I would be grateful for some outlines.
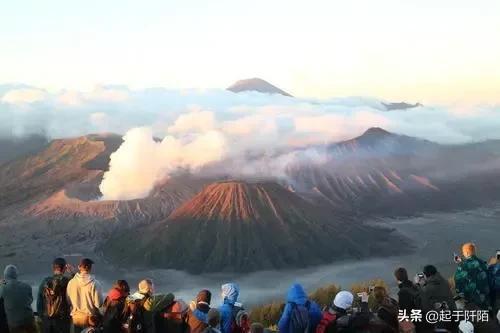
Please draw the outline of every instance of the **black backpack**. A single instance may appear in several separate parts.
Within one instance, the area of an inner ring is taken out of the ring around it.
[[[170,304],[160,311],[153,314],[155,332],[183,333],[187,331],[188,327],[186,320],[187,313],[188,309],[184,302],[175,301],[171,304]],[[182,309],[180,304],[184,304],[185,309]]]
[[[70,312],[69,307],[66,296],[66,290],[69,279],[64,276],[60,275],[56,275],[48,280],[45,284],[43,288],[44,301],[45,307],[45,315],[49,318],[57,318],[68,317]]]
[[[304,305],[299,305],[295,303],[290,303],[292,307],[290,316],[289,331],[291,333],[309,333],[310,326],[309,311],[310,303],[308,302]]]
[[[144,318],[143,307],[143,303],[139,300],[133,300],[127,299],[126,302],[124,312],[124,321],[122,325],[122,331],[126,333],[140,333],[146,331]]]

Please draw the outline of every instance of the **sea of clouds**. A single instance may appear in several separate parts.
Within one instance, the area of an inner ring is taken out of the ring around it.
[[[32,134],[43,134],[51,138],[73,137],[93,133],[111,132],[124,135],[124,143],[112,156],[109,170],[105,175],[100,187],[104,199],[132,199],[146,196],[157,182],[178,168],[198,169],[208,164],[225,159],[237,159],[253,154],[259,154],[260,159],[253,159],[252,172],[256,168],[278,171],[298,154],[305,155],[312,160],[322,159],[322,152],[317,150],[304,150],[303,147],[348,139],[361,134],[370,127],[381,127],[391,132],[418,137],[445,144],[456,144],[500,138],[500,106],[423,106],[406,110],[387,111],[382,100],[369,97],[348,97],[322,100],[271,95],[254,92],[234,93],[223,89],[203,90],[176,90],[160,88],[132,90],[124,86],[99,86],[89,91],[64,91],[52,92],[24,85],[0,85],[0,137],[20,137]],[[246,163],[240,163],[243,170]]]

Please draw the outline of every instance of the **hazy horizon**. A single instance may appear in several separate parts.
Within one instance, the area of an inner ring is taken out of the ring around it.
[[[97,85],[122,84],[137,89],[154,86],[178,89],[221,89],[240,79],[258,76],[299,97],[323,98],[345,96],[373,96],[390,100],[454,104],[500,103],[500,47],[495,42],[500,32],[500,2],[491,0],[470,1],[398,1],[394,0],[337,2],[318,0],[310,2],[254,1],[251,6],[244,2],[219,0],[208,3],[196,0],[182,1],[92,1],[67,3],[60,0],[44,1],[25,0],[5,3],[0,12],[0,63],[1,83],[24,83],[50,90],[88,90]]]

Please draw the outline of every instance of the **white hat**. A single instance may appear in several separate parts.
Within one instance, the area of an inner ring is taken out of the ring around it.
[[[345,310],[349,309],[352,305],[353,301],[353,294],[347,291],[340,291],[335,297],[333,304],[337,307]]]
[[[462,320],[459,325],[459,331],[463,333],[474,333],[474,328],[473,324],[469,321]]]

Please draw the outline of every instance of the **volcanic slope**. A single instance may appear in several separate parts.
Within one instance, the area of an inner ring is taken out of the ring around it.
[[[102,248],[105,255],[112,260],[124,263],[185,270],[196,273],[225,271],[242,272],[271,269],[278,269],[323,264],[341,259],[366,257],[373,254],[386,255],[393,253],[395,249],[408,249],[407,240],[389,230],[364,225],[351,218],[338,218],[332,210],[316,206],[274,182],[261,182],[225,181],[210,184],[190,200],[178,208],[164,221],[136,231],[127,230],[110,239]]]
[[[99,185],[109,164],[110,155],[119,147],[122,141],[119,135],[91,135],[75,138],[53,140],[47,147],[39,152],[4,164],[0,166],[0,251],[6,255],[0,254],[0,263],[4,263],[3,258],[21,263],[39,260],[40,256],[49,257],[63,253],[93,253],[95,246],[117,230],[133,226],[146,224],[165,219],[174,209],[197,193],[208,181],[194,178],[187,174],[178,174],[156,185],[147,197],[135,200],[121,201],[99,200],[100,195]]]
[[[380,128],[371,128],[357,138],[326,146],[330,156],[326,162],[319,164],[315,163],[291,165],[286,171],[296,190],[306,197],[313,197],[329,204],[337,210],[344,209],[364,215],[370,213],[386,216],[413,215],[425,211],[462,209],[466,207],[472,208],[493,199],[500,197],[500,188],[494,180],[500,175],[500,159],[495,150],[499,147],[499,142],[494,141],[465,145],[442,145],[422,139],[391,133]]]

